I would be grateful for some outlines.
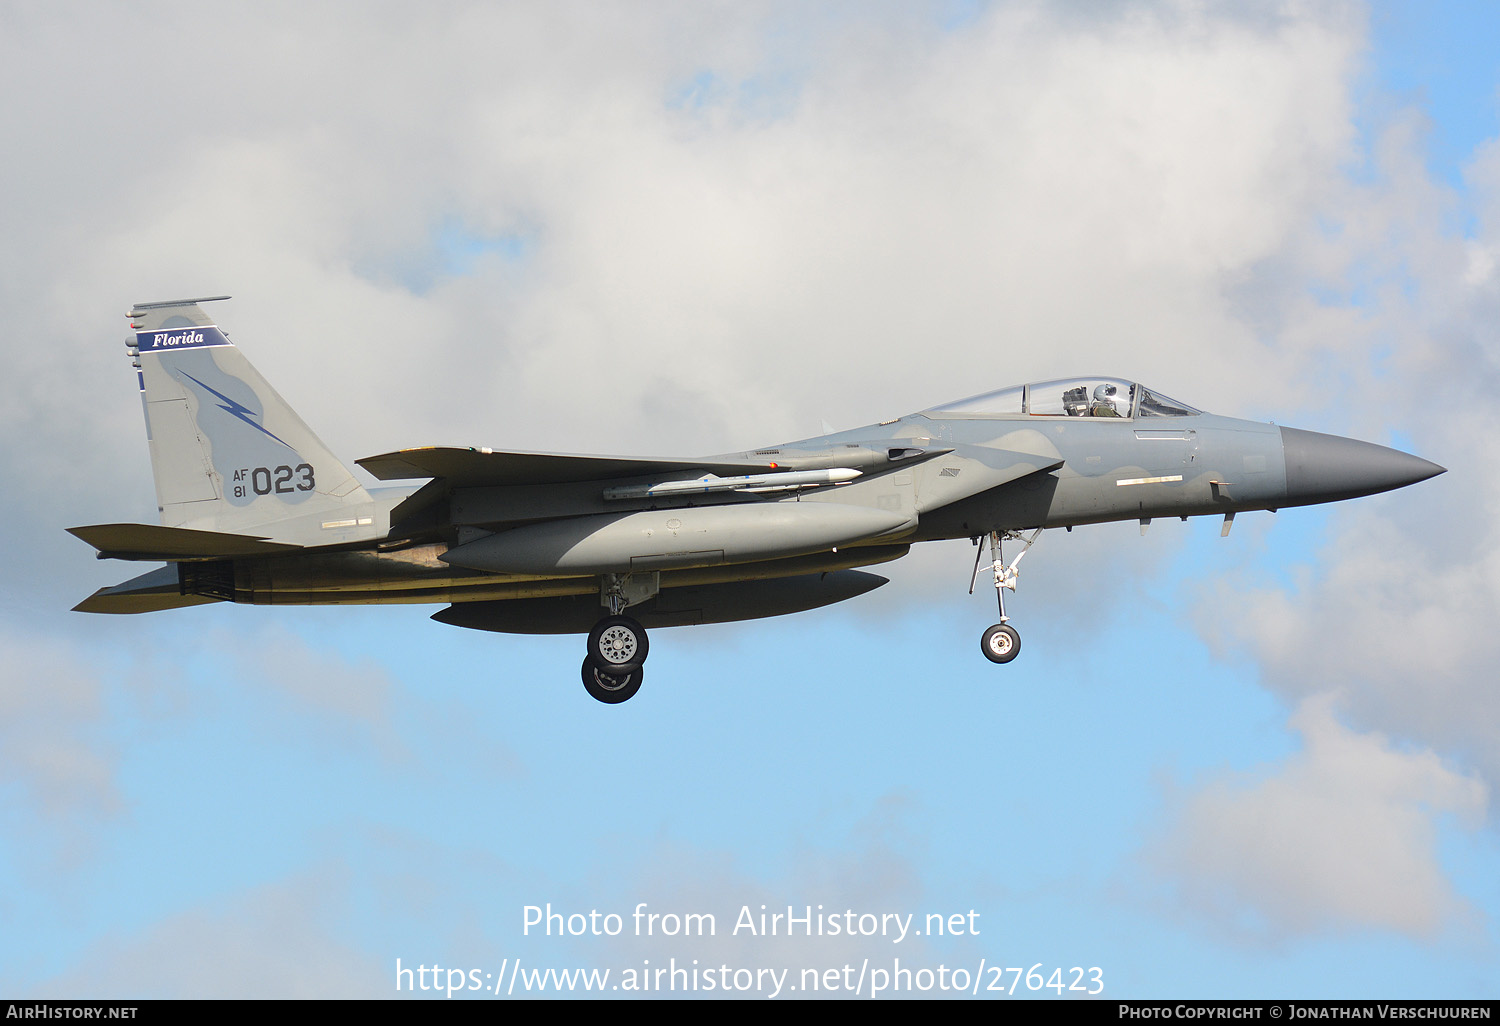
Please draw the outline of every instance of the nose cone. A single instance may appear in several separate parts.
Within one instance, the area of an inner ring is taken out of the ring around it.
[[[1386,447],[1339,436],[1281,427],[1286,469],[1287,505],[1302,505],[1334,501],[1373,494],[1406,486],[1445,472],[1445,468],[1424,459]]]

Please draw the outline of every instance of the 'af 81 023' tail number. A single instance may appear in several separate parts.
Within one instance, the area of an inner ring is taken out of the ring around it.
[[[233,495],[237,498],[245,498],[250,493],[259,496],[313,491],[315,487],[314,468],[309,464],[304,463],[293,466],[283,465],[272,468],[262,467],[236,470],[233,481]]]

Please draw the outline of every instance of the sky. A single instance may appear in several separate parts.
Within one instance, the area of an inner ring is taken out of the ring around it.
[[[1482,3],[589,3],[0,3],[1,291],[9,325],[0,393],[8,524],[0,554],[0,990],[17,997],[477,997],[568,992],[550,972],[609,971],[606,996],[628,997],[662,967],[684,969],[673,996],[808,997],[804,973],[905,997],[1458,998],[1500,997],[1500,633],[1499,442],[1489,415],[1500,380],[1500,20]],[[879,570],[892,583],[849,603],[780,619],[654,631],[642,692],[620,707],[594,703],[579,684],[582,638],[478,634],[429,621],[436,607],[200,607],[126,618],[72,613],[71,605],[141,568],[97,560],[65,527],[153,519],[154,494],[123,316],[132,303],[223,294],[214,316],[277,389],[346,460],[429,443],[679,457],[731,451],[865,425],[1008,384],[1079,374],[1115,374],[1207,410],[1396,445],[1450,468],[1418,487],[1337,505],[1240,516],[1227,540],[1210,519],[1047,532],[1027,558],[1009,611],[1024,640],[1016,662],[994,667],[977,650],[994,598],[968,594],[968,543],[932,543]],[[749,931],[761,909],[876,926],[868,936]],[[643,914],[713,916],[712,937],[636,932]]]

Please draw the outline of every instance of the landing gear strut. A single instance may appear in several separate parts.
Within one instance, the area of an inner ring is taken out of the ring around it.
[[[600,600],[610,613],[597,622],[588,637],[587,654],[582,667],[582,677],[585,688],[592,697],[609,705],[626,701],[640,689],[643,664],[650,648],[645,629],[637,620],[621,614],[625,608],[653,597],[659,591],[659,576],[655,573],[632,575],[604,575],[601,581]]]
[[[1008,663],[1018,655],[1020,648],[1020,634],[1009,624],[1005,606],[1004,591],[1008,589],[1015,592],[1018,581],[1018,565],[1041,534],[1041,528],[1036,528],[1027,536],[1015,531],[991,532],[989,538],[991,565],[999,606],[1000,622],[987,629],[981,638],[981,650],[988,659],[996,663]],[[1003,544],[1006,539],[1024,542],[1022,551],[1007,565],[1003,553]],[[979,537],[971,539],[977,548],[976,558],[969,591],[972,595],[980,573],[983,552]]]

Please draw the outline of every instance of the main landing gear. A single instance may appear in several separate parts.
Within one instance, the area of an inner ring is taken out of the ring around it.
[[[645,628],[636,620],[622,614],[623,609],[654,596],[659,589],[659,576],[655,573],[635,575],[605,575],[601,583],[600,600],[610,612],[594,626],[588,637],[587,652],[581,671],[584,687],[593,698],[607,704],[618,704],[631,698],[640,688],[644,662],[650,648]]]
[[[590,633],[588,640],[588,658],[599,667],[611,673],[627,673],[640,667],[645,661],[649,647],[645,628],[634,619],[621,615],[611,615],[600,620]]]
[[[988,628],[981,637],[981,651],[993,663],[1008,663],[1020,653],[1020,634],[1010,625],[1005,606],[1004,591],[1008,589],[1014,592],[1018,581],[1018,568],[1021,560],[1040,536],[1042,528],[1037,528],[1027,536],[1015,531],[991,532],[988,537],[992,572],[999,606],[1000,622]],[[983,549],[980,545],[980,537],[971,538],[977,550],[969,593],[973,594],[980,573]],[[1010,563],[1006,563],[1003,553],[1003,544],[1007,539],[1024,542],[1022,550]]]
[[[634,696],[641,686],[644,668],[638,667],[626,673],[608,673],[600,669],[590,657],[585,657],[582,667],[582,678],[584,686],[589,695],[602,703],[615,704],[624,702]]]

